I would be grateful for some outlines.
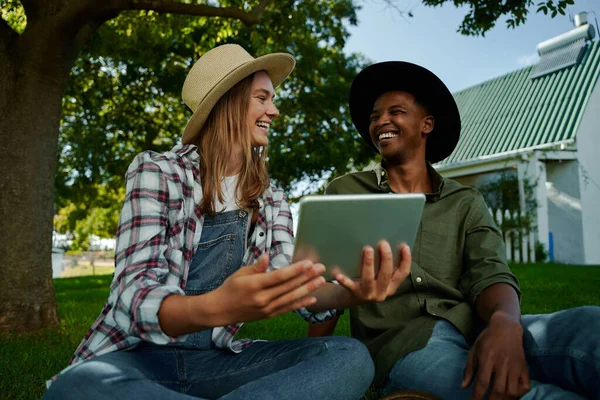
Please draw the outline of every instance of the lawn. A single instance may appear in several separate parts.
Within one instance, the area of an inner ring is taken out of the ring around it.
[[[107,297],[112,275],[58,279],[54,280],[61,326],[20,334],[8,334],[0,335],[0,399],[33,399],[40,398],[44,390],[44,381],[65,367],[71,355],[88,328],[95,319]],[[523,294],[522,299],[523,313],[539,313],[550,312],[582,305],[600,305],[600,267],[543,264],[539,265],[513,265],[512,269],[520,280]],[[307,325],[299,318],[293,314],[288,314],[266,321],[246,324],[240,333],[244,336],[265,339],[297,338],[305,336]],[[349,335],[348,317],[346,313],[339,321],[336,331],[337,335]]]

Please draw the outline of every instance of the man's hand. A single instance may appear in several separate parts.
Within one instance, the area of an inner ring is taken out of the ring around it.
[[[309,294],[325,284],[325,279],[320,275],[326,270],[322,264],[314,264],[309,261],[300,261],[279,269],[266,273],[269,263],[268,255],[262,255],[255,264],[241,268],[226,279],[220,287],[209,293],[213,297],[212,302],[218,305],[220,319],[218,327],[237,322],[249,322],[268,318],[314,304],[317,300]]]
[[[523,349],[523,329],[521,325],[500,312],[496,312],[491,317],[487,326],[478,337],[469,353],[463,380],[461,385],[463,389],[469,387],[475,378],[475,384],[471,399],[476,400],[482,399],[489,387],[489,400],[510,399],[518,399],[530,390],[530,379]]]
[[[399,246],[398,253],[399,258],[398,266],[394,268],[393,263],[393,259],[391,247],[387,241],[382,241],[377,245],[380,252],[380,267],[376,275],[375,273],[374,256],[374,249],[368,245],[363,251],[363,259],[361,279],[352,279],[344,275],[338,270],[332,271],[333,277],[343,286],[350,291],[355,298],[361,302],[382,302],[389,296],[395,293],[398,287],[406,278],[409,275],[412,259],[409,247],[405,244]]]

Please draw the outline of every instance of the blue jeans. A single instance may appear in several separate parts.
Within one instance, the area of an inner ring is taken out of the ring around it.
[[[530,400],[577,399],[590,398],[600,400],[600,307],[586,306],[550,314],[530,315],[522,315],[524,349],[531,379],[531,390],[522,399]],[[470,347],[458,329],[444,319],[435,324],[433,334],[425,348],[409,353],[398,361],[391,370],[385,392],[389,393],[401,389],[416,389],[428,391],[446,399],[469,399],[473,390],[474,384],[463,391],[460,387]]]
[[[256,342],[239,354],[219,349],[199,350],[142,344],[130,351],[119,351],[96,357],[60,375],[43,397],[44,400],[57,399],[157,399],[161,400],[203,398],[208,399],[219,398],[228,400],[239,399],[359,399],[369,387],[374,373],[373,363],[365,346],[353,339],[345,337],[324,337],[268,342]]]
[[[314,338],[269,342],[255,342],[238,354],[215,347],[212,341],[213,328],[189,334],[184,341],[172,345],[161,346],[144,343],[129,351],[119,351],[95,357],[61,374],[44,395],[44,399],[157,399],[163,400],[200,398],[247,399],[359,399],[368,388],[374,375],[374,366],[366,347],[356,340],[344,337]],[[211,291],[220,286],[225,279],[240,268],[245,250],[248,215],[243,209],[218,214],[213,217],[205,216],[200,242],[189,266],[185,295],[197,295]]]

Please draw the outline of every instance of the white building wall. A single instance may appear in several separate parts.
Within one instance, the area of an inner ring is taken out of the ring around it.
[[[554,261],[571,264],[585,264],[582,224],[582,213],[580,197],[579,168],[578,161],[546,161],[546,187],[548,203],[548,218],[549,232],[552,233]]]
[[[528,157],[524,157],[523,161],[518,166],[518,171],[522,208],[524,212],[524,181],[526,180],[535,184],[534,195],[537,206],[537,214],[535,220],[536,231],[534,240],[542,245],[547,252],[550,248],[549,235],[548,206],[548,202],[546,188],[547,173],[546,168],[546,164],[538,159],[536,153],[531,153]],[[544,260],[535,260],[539,262]]]
[[[583,232],[584,263],[589,264],[595,264],[600,265],[600,83],[597,82],[582,119],[577,134],[577,156],[579,163],[579,182],[580,186]]]
[[[500,179],[503,173],[515,173],[514,168],[508,168],[501,170],[493,171],[470,175],[453,177],[451,178],[464,185],[465,185],[477,188]]]
[[[64,250],[55,248],[53,248],[52,253],[52,277],[55,278],[60,278],[64,268],[63,260],[64,258]]]

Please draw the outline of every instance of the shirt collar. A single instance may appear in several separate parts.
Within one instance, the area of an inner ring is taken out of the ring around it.
[[[197,151],[197,146],[193,144],[185,144],[179,143],[175,145],[175,146],[172,150],[172,152],[180,156],[186,156],[190,158],[192,160],[199,160],[199,155]]]
[[[426,161],[427,170],[432,182],[433,191],[430,193],[425,193],[426,200],[430,202],[434,202],[438,200],[441,196],[444,183],[444,179],[433,167],[429,161]],[[391,192],[392,190],[388,182],[388,176],[385,167],[380,163],[375,166],[374,171],[377,180],[377,184],[380,189],[386,192]]]

